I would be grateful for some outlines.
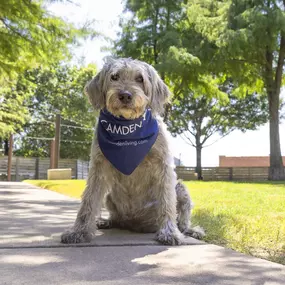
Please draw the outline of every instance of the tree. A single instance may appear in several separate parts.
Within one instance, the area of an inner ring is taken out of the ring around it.
[[[8,88],[0,88],[0,91],[2,94],[0,98],[0,139],[7,137],[7,134],[16,132],[16,130],[20,129],[25,122],[28,118],[29,113],[25,106],[25,102],[30,94],[30,90],[18,92],[15,90],[15,86]],[[28,90],[30,88],[27,86]]]
[[[134,0],[129,0],[125,2],[125,11],[128,16],[120,20],[121,31],[119,38],[115,43],[113,53],[118,56],[138,58],[151,64],[158,70],[162,78],[173,92],[175,97],[181,88],[185,86],[192,87],[201,85],[210,90],[215,89],[215,93],[219,96],[227,96],[219,91],[217,84],[212,79],[208,68],[207,71],[207,77],[200,76],[205,74],[205,69],[199,58],[201,56],[206,61],[210,62],[215,51],[212,45],[193,29],[185,29],[186,11],[182,6],[185,1],[165,0],[144,1]],[[170,107],[171,106],[167,104],[164,118],[166,121]],[[200,53],[201,49],[204,54]]]
[[[222,100],[202,94],[188,90],[184,92],[190,92],[189,96],[183,96],[172,105],[168,123],[170,132],[175,136],[180,135],[185,141],[196,149],[196,172],[198,175],[198,180],[202,180],[202,164],[201,166],[202,150],[213,135],[218,134],[223,138],[235,130],[240,130],[244,132],[247,130],[256,130],[258,126],[262,125],[268,121],[268,115],[267,111],[268,105],[266,100],[266,96],[255,94],[250,94],[243,98],[238,98],[230,93],[233,88],[228,86],[225,91],[228,92],[228,100]],[[213,142],[208,145],[212,145]]]
[[[1,84],[24,70],[48,63],[55,62],[61,60],[68,55],[68,44],[74,43],[76,37],[80,32],[59,18],[51,15],[44,6],[43,1],[27,1],[7,0],[0,2],[0,56],[0,82]]]
[[[75,44],[78,37],[90,35],[88,26],[78,29],[49,13],[45,5],[44,1],[24,1],[8,0],[6,1],[0,1],[0,84],[0,145],[4,140],[5,146],[5,154],[8,150],[8,136],[12,133],[19,132],[29,117],[25,102],[29,99],[29,95],[31,94],[32,86],[28,86],[27,82],[24,83],[25,88],[19,88],[18,84],[23,84],[24,77],[18,78],[25,70],[37,67],[45,67],[52,64],[59,63],[60,61],[69,57],[69,50],[70,44]]]
[[[285,33],[285,0],[226,0],[220,1],[198,0],[188,1],[187,12],[189,25],[219,48],[219,50],[212,62],[216,69],[231,74],[239,84],[238,88],[241,93],[245,94],[250,90],[261,91],[265,90],[267,94],[269,106],[268,110],[270,125],[270,164],[269,179],[274,180],[280,180],[285,179],[284,167],[282,161],[279,133],[279,119],[280,93],[281,87],[284,83]]]
[[[140,59],[156,66],[161,62],[169,47],[177,45],[179,41],[179,35],[175,29],[175,25],[181,18],[181,6],[183,0],[176,1],[174,0],[156,0],[152,1],[142,0],[127,0],[125,3],[125,14],[132,15],[129,17],[122,17],[120,21],[121,33],[119,33],[119,38],[115,43],[115,54],[119,56],[127,56],[127,55]]]
[[[93,129],[96,118],[88,99],[83,92],[85,84],[95,75],[96,69],[94,65],[79,68],[66,65],[61,65],[46,69],[35,69],[26,71],[23,77],[19,77],[20,82],[18,92],[22,92],[23,84],[34,85],[33,94],[26,103],[26,107],[29,110],[31,119],[23,127],[23,131],[18,137],[16,141],[17,146],[16,155],[40,157],[46,157],[50,155],[50,140],[54,137],[55,131],[55,115],[59,112],[62,116],[61,141],[60,158],[77,158],[88,159],[94,130]]]
[[[9,134],[13,134],[18,132],[23,129],[21,128],[29,118],[29,112],[27,108],[26,109],[26,104],[33,91],[33,86],[27,81],[21,80],[23,81],[14,82],[9,86],[0,87],[0,149],[3,143],[4,145],[4,154],[8,155],[9,146],[8,141]]]

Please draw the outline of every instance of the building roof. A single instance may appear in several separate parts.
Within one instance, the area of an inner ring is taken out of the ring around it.
[[[219,166],[222,167],[269,167],[270,165],[270,160],[269,156],[231,156],[233,157],[225,156],[219,156]],[[283,158],[283,165],[285,165],[285,155]]]

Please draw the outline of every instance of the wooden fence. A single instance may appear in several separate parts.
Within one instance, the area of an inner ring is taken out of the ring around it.
[[[89,161],[76,160],[76,178],[79,179],[87,179],[89,167]]]
[[[12,166],[11,175],[12,181],[21,181],[27,179],[47,179],[47,171],[50,167],[50,158],[32,158],[16,157],[12,157]],[[88,172],[89,162],[73,159],[59,159],[59,168],[72,168],[72,178],[77,179],[86,179]],[[8,160],[7,156],[3,156],[5,157],[0,157],[0,181],[7,180],[7,170]]]
[[[203,181],[263,181],[268,180],[268,176],[269,168],[267,167],[203,167],[202,170]],[[176,169],[177,176],[181,179],[186,180],[184,181],[191,180],[197,180],[197,176],[195,174],[195,167],[185,167],[177,166]]]
[[[223,167],[203,167],[202,171],[203,180],[208,181],[261,181],[268,180],[268,175],[269,167],[235,167],[231,168]],[[49,158],[35,158],[13,157],[12,162],[12,181],[21,181],[25,179],[47,179],[47,171],[50,166],[50,162]],[[72,168],[72,179],[86,179],[88,174],[89,162],[75,159],[59,159],[59,168]],[[197,176],[195,174],[195,167],[176,166],[176,171],[178,178],[186,181],[189,180],[197,180]],[[0,157],[0,180],[7,180],[7,157]]]

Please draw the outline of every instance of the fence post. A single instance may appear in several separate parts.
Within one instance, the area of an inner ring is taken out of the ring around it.
[[[15,172],[16,177],[15,180],[18,181],[19,181],[19,157],[16,157],[16,167],[15,171],[16,173]]]
[[[50,169],[54,169],[55,167],[54,168],[55,162],[55,139],[53,139],[51,140],[50,149]]]
[[[81,165],[82,171],[82,175],[81,179],[84,179],[84,162],[82,161]],[[87,165],[87,167],[88,167],[88,166]]]
[[[55,129],[56,127],[55,134],[55,140],[54,157],[54,168],[58,168],[58,166],[60,155],[60,131],[61,125],[60,127],[61,121],[61,116],[60,114],[56,114],[56,124]]]
[[[78,179],[78,159],[76,159],[75,162],[75,179]]]
[[[39,179],[39,157],[37,157],[35,163],[35,179]]]
[[[229,180],[232,181],[233,179],[233,167],[230,167],[229,170]]]
[[[251,168],[249,166],[248,171],[249,178],[247,178],[251,181],[252,180],[251,173]]]

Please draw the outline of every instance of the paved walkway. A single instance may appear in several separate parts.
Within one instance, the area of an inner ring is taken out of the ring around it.
[[[78,200],[72,199],[51,191],[41,189],[22,183],[10,183],[0,182],[0,284],[15,285],[21,284],[38,285],[71,285],[100,284],[104,285],[123,284],[151,284],[204,285],[208,284],[227,285],[241,285],[245,284],[258,285],[285,285],[285,266],[237,253],[233,251],[191,239],[191,245],[178,247],[159,246],[153,239],[153,235],[132,233],[124,231],[107,230],[98,233],[97,238],[90,244],[77,245],[70,247],[59,243],[60,233],[73,224],[79,204]]]

